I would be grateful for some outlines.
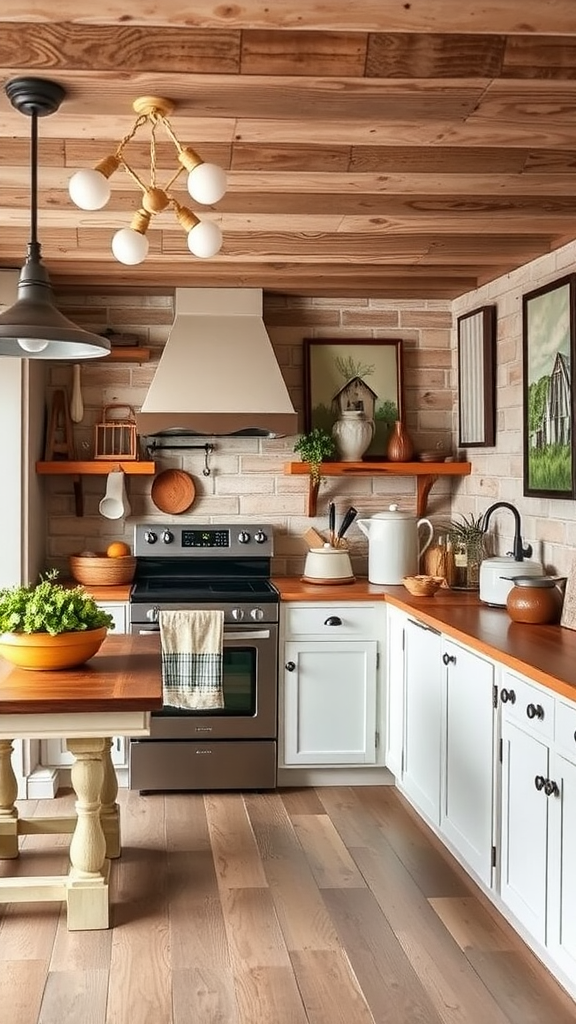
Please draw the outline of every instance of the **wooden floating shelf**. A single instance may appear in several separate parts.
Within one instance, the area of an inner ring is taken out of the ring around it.
[[[322,476],[386,475],[393,476],[417,476],[417,513],[420,518],[426,514],[428,495],[433,485],[440,476],[463,476],[471,474],[471,464],[467,462],[345,462],[322,462],[320,469]],[[309,475],[309,465],[305,462],[293,462],[285,464],[284,470],[285,474]],[[318,487],[310,481],[308,504],[308,516],[316,516]]]
[[[127,475],[154,475],[157,467],[153,461],[128,460],[111,460],[91,460],[79,461],[67,460],[41,461],[36,463],[36,470],[38,474],[47,475],[106,475],[115,470],[120,470]]]
[[[111,349],[110,353],[102,358],[109,361],[141,363],[149,361],[150,357],[150,349],[143,347],[123,347],[119,346]]]

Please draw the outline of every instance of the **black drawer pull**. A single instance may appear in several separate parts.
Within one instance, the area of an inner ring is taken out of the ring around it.
[[[509,702],[513,705],[516,700],[516,695],[513,689],[509,690],[504,687],[501,691],[501,699],[504,704]]]
[[[291,672],[295,671],[296,667],[296,664],[292,661],[290,661],[286,663],[285,667],[287,671]]]
[[[342,625],[342,621],[340,617],[333,615],[327,618],[324,623],[325,626],[338,626]]]
[[[526,713],[529,719],[533,719],[536,718],[543,721],[544,715],[544,710],[541,704],[534,705],[533,703],[529,703],[526,709]]]
[[[546,779],[541,775],[536,775],[534,781],[535,787],[539,792],[545,787],[546,783]]]
[[[544,790],[547,796],[555,795],[554,796],[559,795],[559,789],[557,783],[553,780],[547,779],[544,788]]]
[[[443,662],[446,666],[450,664],[451,663],[455,664],[456,662],[456,656],[454,655],[449,655],[445,652],[442,657]]]

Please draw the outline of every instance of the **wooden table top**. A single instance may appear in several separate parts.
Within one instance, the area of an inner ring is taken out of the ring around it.
[[[84,665],[77,668],[53,671],[31,671],[17,668],[0,656],[0,714],[46,714],[117,711],[150,711],[162,709],[161,653],[159,636],[108,635],[98,653]]]

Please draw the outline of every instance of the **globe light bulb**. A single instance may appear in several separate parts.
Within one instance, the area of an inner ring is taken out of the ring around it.
[[[188,247],[193,254],[200,258],[209,258],[217,254],[221,247],[223,239],[220,229],[215,223],[208,221],[201,221],[191,229],[187,237]]]
[[[200,163],[188,174],[187,185],[188,191],[192,198],[204,205],[211,205],[218,202],[226,192],[227,180],[225,171],[217,165],[209,163]]]
[[[38,353],[46,349],[49,343],[47,340],[39,339],[32,339],[18,338],[18,344],[23,351],[31,353]]]
[[[110,197],[111,192],[108,179],[99,171],[94,169],[81,169],[73,175],[69,182],[69,193],[72,200],[79,208],[88,211],[101,209],[106,205]]]
[[[126,265],[135,265],[141,263],[146,257],[149,247],[147,236],[131,228],[123,228],[116,232],[113,237],[111,245],[113,254],[118,261]]]

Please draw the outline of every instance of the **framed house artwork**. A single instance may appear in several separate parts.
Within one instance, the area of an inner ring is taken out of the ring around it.
[[[576,275],[573,274],[523,295],[523,377],[524,495],[572,499],[576,494],[576,468],[573,438],[574,420],[574,389],[572,377],[575,364],[575,323]]]
[[[496,432],[496,340],[497,306],[487,305],[459,317],[457,321],[458,337],[458,387],[459,447],[494,447]]]
[[[373,420],[375,429],[372,442],[364,454],[364,460],[384,459],[390,431],[395,421],[403,417],[402,377],[402,341],[398,339],[383,340],[345,339],[304,339],[304,372],[305,428],[306,432],[319,427],[330,433],[335,422],[347,410],[361,410],[368,420]]]

